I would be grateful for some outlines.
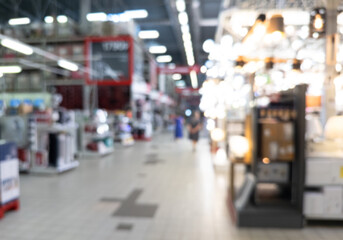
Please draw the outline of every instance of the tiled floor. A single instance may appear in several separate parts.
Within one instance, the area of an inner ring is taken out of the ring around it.
[[[109,239],[118,240],[196,240],[263,240],[318,240],[323,239],[334,240],[343,239],[343,227],[307,227],[301,230],[257,229],[238,229],[232,225],[228,211],[225,204],[226,192],[226,181],[227,177],[223,171],[213,167],[208,144],[206,139],[201,139],[196,152],[192,152],[190,143],[185,139],[175,143],[170,135],[156,136],[152,142],[139,142],[133,147],[125,148],[118,145],[114,154],[101,159],[87,159],[81,160],[81,166],[76,170],[57,176],[22,175],[21,180],[21,211],[7,213],[4,219],[0,220],[0,240],[105,240]]]

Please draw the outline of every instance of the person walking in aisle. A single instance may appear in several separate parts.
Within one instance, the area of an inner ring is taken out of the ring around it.
[[[199,133],[202,127],[201,119],[200,116],[200,112],[196,111],[193,116],[188,125],[189,137],[193,144],[193,151],[197,150],[196,149],[196,147],[199,137]]]
[[[175,129],[174,134],[175,132],[174,139],[177,140],[183,138],[183,124],[184,120],[182,116],[179,114],[175,119]]]

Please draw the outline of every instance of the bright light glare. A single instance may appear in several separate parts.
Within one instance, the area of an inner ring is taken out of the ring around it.
[[[61,15],[57,16],[57,21],[60,23],[67,23],[68,21],[68,17],[64,15]]]
[[[192,115],[192,111],[189,109],[188,108],[185,112],[185,114],[188,118],[189,117]]]
[[[203,65],[200,69],[201,73],[205,74],[207,71],[207,67]]]
[[[249,150],[249,143],[246,137],[240,136],[231,136],[229,140],[230,149],[232,154],[236,157],[243,158],[245,155]]]
[[[107,14],[103,12],[98,12],[96,13],[91,13],[87,14],[87,16],[86,17],[89,22],[102,21],[106,21],[107,19]]]
[[[23,69],[19,66],[0,66],[0,73],[5,74],[11,74],[20,73],[22,70]]]
[[[23,18],[16,18],[10,19],[8,23],[10,24],[8,25],[23,25],[30,24],[31,20],[29,18],[25,17]]]
[[[144,31],[140,31],[139,34],[138,33],[140,39],[157,39],[159,36],[159,32],[155,30],[146,30]]]
[[[183,25],[189,24],[188,23],[188,16],[186,12],[181,12],[180,14],[179,12],[178,19],[180,24]]]
[[[182,75],[180,74],[173,74],[172,78],[174,79],[172,80],[181,80],[182,79]]]
[[[206,53],[210,53],[212,49],[213,48],[215,43],[214,42],[212,39],[208,39],[204,41],[203,45],[203,49]]]
[[[208,119],[207,122],[206,129],[209,131],[213,131],[211,130],[215,129],[215,121],[212,119]]]
[[[25,44],[18,41],[17,41],[10,39],[4,38],[6,39],[1,40],[1,45],[8,48],[26,55],[30,55],[33,54],[33,49],[29,46]]]
[[[186,5],[184,0],[177,0],[176,3],[176,8],[178,12],[184,12],[186,9]]]
[[[162,46],[152,46],[149,48],[149,52],[152,54],[163,54],[167,52],[167,48],[166,47],[161,45]]]
[[[197,74],[194,70],[190,72],[190,75],[192,86],[194,89],[198,88],[198,81]]]
[[[139,19],[146,18],[148,17],[148,13],[147,10],[143,9],[138,9],[140,10],[129,10],[124,12],[124,13],[128,18],[133,19]]]
[[[212,140],[217,141],[215,142],[223,141],[225,137],[225,134],[223,130],[219,128],[216,128],[212,130],[211,135]]]
[[[54,18],[51,16],[46,16],[44,19],[45,23],[49,24],[54,22]]]
[[[63,68],[74,72],[79,70],[78,66],[76,64],[63,59],[62,59],[58,61],[58,65]]]
[[[172,61],[172,57],[169,55],[160,55],[162,56],[158,56],[156,59],[157,62],[162,63],[167,63]]]

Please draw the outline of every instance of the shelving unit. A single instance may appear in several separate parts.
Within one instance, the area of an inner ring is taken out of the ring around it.
[[[80,136],[81,144],[80,142],[81,148],[80,156],[89,157],[100,157],[114,152],[113,140],[114,136],[114,134],[110,126],[113,122],[109,121],[105,123],[103,123],[87,122],[82,124],[80,130]],[[97,128],[102,125],[104,125],[104,124],[108,126],[108,130],[103,133],[97,133]],[[92,143],[97,144],[97,150],[92,151],[87,148],[88,143]],[[87,132],[86,129],[87,126],[91,126],[93,127],[95,131],[93,132]],[[108,138],[111,142],[112,144],[109,146],[105,146],[107,145],[103,142],[107,140]]]
[[[277,98],[271,98],[270,104],[266,107],[255,107],[252,119],[253,133],[252,141],[253,145],[253,155],[251,168],[248,167],[249,171],[254,177],[253,187],[247,190],[244,185],[240,192],[249,191],[245,197],[246,203],[243,208],[234,209],[234,215],[238,226],[243,227],[266,227],[289,228],[299,228],[303,226],[303,200],[305,165],[305,101],[306,85],[298,85],[293,89],[279,93]],[[242,198],[242,195],[232,200],[234,206],[237,198]]]
[[[343,220],[343,180],[342,176],[343,166],[343,154],[338,154],[341,156],[313,156],[307,158],[306,169],[304,200],[304,215],[307,220]]]
[[[6,142],[2,140],[0,143],[0,219],[4,217],[5,212],[12,210],[18,210],[19,208],[20,187],[19,178],[19,162],[17,156],[17,149],[16,144],[10,142]]]
[[[36,173],[48,173],[46,174],[61,173],[73,169],[79,166],[79,162],[75,160],[76,150],[76,133],[78,125],[74,123],[70,124],[49,124],[37,123],[36,126],[37,135],[36,138],[36,146],[34,150],[32,164],[29,172]]]

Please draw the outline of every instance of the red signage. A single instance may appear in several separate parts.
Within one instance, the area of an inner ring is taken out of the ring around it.
[[[158,68],[159,75],[160,74],[189,74],[193,71],[194,71],[198,73],[200,72],[200,66],[196,65],[192,66],[177,66],[173,68],[167,67],[162,67]]]

